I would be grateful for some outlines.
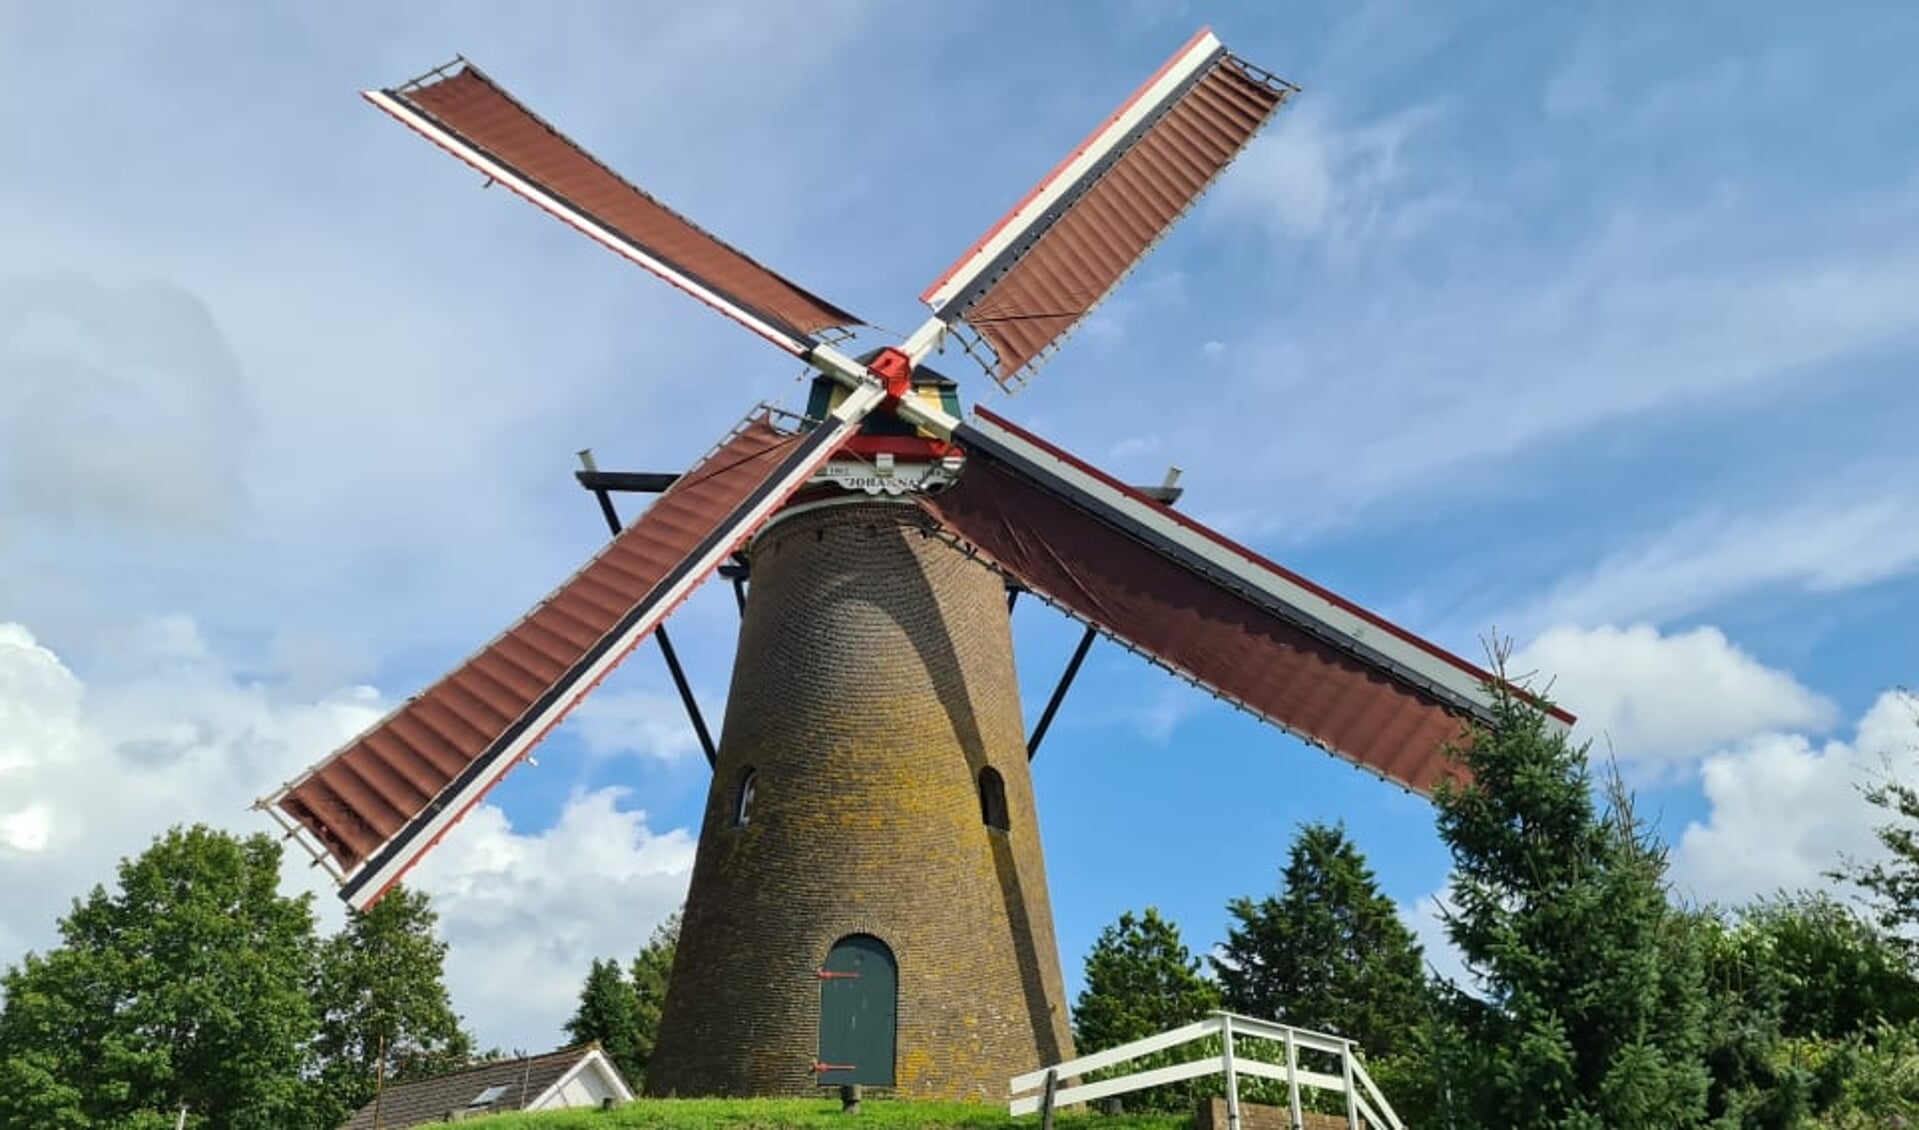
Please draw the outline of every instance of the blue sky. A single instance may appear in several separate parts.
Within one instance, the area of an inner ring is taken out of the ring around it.
[[[0,886],[10,892],[0,962],[47,942],[65,902],[172,821],[268,828],[243,806],[470,651],[561,579],[604,535],[596,509],[569,478],[580,446],[611,468],[678,469],[756,400],[804,395],[794,363],[473,176],[356,97],[464,52],[616,167],[802,283],[897,332],[919,321],[914,295],[1198,25],[1305,89],[1201,206],[1021,395],[1006,398],[952,356],[964,392],[1135,482],[1185,467],[1186,509],[1305,574],[1471,656],[1498,630],[1615,753],[1674,848],[1675,880],[1689,897],[1729,900],[1818,879],[1837,854],[1872,847],[1852,784],[1883,756],[1910,773],[1912,718],[1887,691],[1910,679],[1919,615],[1919,163],[1919,110],[1901,66],[1919,22],[1910,6],[1358,4],[570,5],[558,12],[458,4],[188,8],[0,3]],[[1102,924],[1155,903],[1201,948],[1222,937],[1227,898],[1268,891],[1299,822],[1342,819],[1426,934],[1448,868],[1425,803],[1264,728],[1102,643],[1035,765],[1062,958],[1069,980]],[[590,957],[632,951],[682,894],[707,775],[650,645],[450,839],[420,878],[443,906],[456,996],[489,1044],[549,1044]],[[716,725],[733,651],[731,593],[710,586],[671,625]],[[1015,617],[1029,713],[1036,714],[1079,630],[1041,606]]]

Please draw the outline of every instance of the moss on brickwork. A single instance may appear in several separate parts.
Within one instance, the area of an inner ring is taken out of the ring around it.
[[[723,734],[648,1088],[655,1095],[770,1095],[814,1093],[820,966],[833,943],[848,934],[871,933],[891,946],[899,965],[896,1089],[902,1096],[1002,1101],[1010,1076],[1072,1055],[1057,947],[1047,893],[1003,588],[995,574],[923,532],[916,506],[865,502],[786,514],[752,545],[753,575]],[[990,765],[1002,775],[1011,829],[999,832],[983,823],[976,779]],[[756,774],[756,793],[748,825],[736,826],[737,786],[748,768]]]

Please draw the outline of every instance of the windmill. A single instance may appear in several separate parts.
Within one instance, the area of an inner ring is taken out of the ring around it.
[[[602,493],[616,536],[544,601],[433,685],[260,803],[335,877],[353,907],[369,908],[621,660],[661,626],[672,610],[716,570],[742,586],[739,646],[694,869],[648,1090],[684,1094],[802,1093],[822,1084],[869,1084],[917,1095],[1001,1099],[1009,1076],[1072,1054],[1027,760],[1086,646],[1101,633],[1221,698],[1404,787],[1425,793],[1446,771],[1443,747],[1488,713],[1487,673],[1172,510],[1173,489],[1138,490],[989,410],[962,419],[955,385],[925,364],[947,342],[963,344],[1004,388],[1016,388],[1170,228],[1295,90],[1200,31],[921,295],[932,315],[903,341],[854,357],[839,348],[858,319],[720,241],[608,169],[463,59],[365,98],[487,177],[708,305],[818,372],[804,416],[757,408],[679,476],[629,476],[660,495],[623,530]],[[1034,736],[1027,736],[1014,675],[1009,608],[1026,591],[1084,623],[1089,631]],[[581,480],[598,489],[636,484],[590,467]]]

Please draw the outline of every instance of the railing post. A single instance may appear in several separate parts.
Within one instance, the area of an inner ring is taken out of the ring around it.
[[[1361,1130],[1356,1082],[1354,1075],[1353,1052],[1353,1043],[1348,1040],[1342,1042],[1341,1066],[1346,1100],[1349,1130]]]
[[[1285,1028],[1284,1046],[1286,1055],[1286,1064],[1289,1102],[1290,1124],[1293,1130],[1303,1130],[1303,1115],[1297,1076],[1297,1048],[1293,1029],[1290,1025]]]
[[[1221,1013],[1222,1050],[1222,1056],[1226,1085],[1226,1094],[1228,1130],[1240,1130],[1240,1109],[1231,1015]]]

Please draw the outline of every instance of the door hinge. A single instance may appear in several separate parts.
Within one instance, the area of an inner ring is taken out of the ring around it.
[[[858,979],[861,975],[857,972],[849,972],[826,970],[817,970],[817,977],[821,980],[846,979]]]
[[[812,1066],[812,1072],[818,1074],[836,1071],[849,1071],[856,1070],[857,1065],[847,1064],[833,1064],[817,1062]]]

